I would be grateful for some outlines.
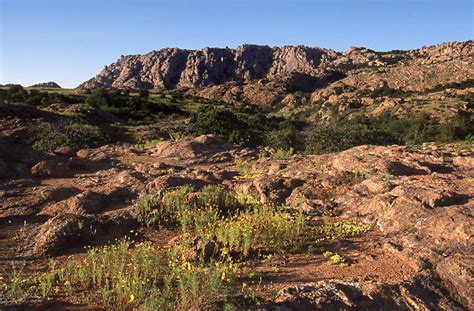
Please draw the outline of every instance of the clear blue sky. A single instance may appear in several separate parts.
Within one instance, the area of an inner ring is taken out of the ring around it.
[[[144,53],[166,47],[198,49],[206,46],[235,47],[244,43],[263,44],[274,46],[302,44],[329,48],[341,51],[353,46],[365,46],[376,50],[409,49],[442,42],[473,39],[473,0],[328,0],[322,1],[312,0],[262,0],[220,1],[197,0],[193,1],[175,0],[164,1],[136,0],[0,0],[0,83],[20,83],[25,85],[52,80],[65,87],[74,87],[98,73],[104,66],[116,60],[120,55]]]

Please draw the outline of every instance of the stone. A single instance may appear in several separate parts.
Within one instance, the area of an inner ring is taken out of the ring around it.
[[[165,141],[157,143],[155,156],[165,158],[169,157],[176,158],[196,158],[204,155],[208,156],[227,151],[233,148],[232,144],[227,143],[220,138],[214,135],[203,135],[193,139],[189,139],[177,142]]]
[[[73,156],[74,154],[72,148],[68,147],[60,147],[53,151],[53,153],[59,156]]]
[[[31,174],[34,176],[41,177],[64,178],[72,177],[73,173],[69,167],[64,163],[54,160],[46,160],[38,163],[31,168]]]

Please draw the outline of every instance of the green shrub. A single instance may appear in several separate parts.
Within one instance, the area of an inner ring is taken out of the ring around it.
[[[108,140],[107,136],[103,133],[99,127],[91,125],[75,123],[69,124],[55,124],[45,123],[37,130],[36,137],[32,146],[35,150],[43,152],[51,152],[60,147],[70,147],[75,150],[79,149],[96,147],[106,143]]]
[[[388,144],[396,142],[391,135],[371,122],[370,118],[357,118],[353,120],[342,121],[342,120],[335,121],[325,124],[318,125],[311,133],[306,142],[306,152],[316,154],[342,151],[358,145],[367,144]]]
[[[66,133],[73,143],[72,146],[75,149],[90,148],[99,146],[107,142],[107,139],[105,135],[98,126],[83,124],[76,123],[66,126]]]
[[[263,129],[260,126],[265,123],[257,117],[249,114],[240,113],[227,109],[209,106],[203,106],[194,114],[188,130],[192,135],[215,134],[225,138],[228,142],[249,146],[257,146],[263,143],[264,139]]]
[[[295,215],[291,216],[285,211],[279,210],[273,206],[258,204],[247,211],[221,221],[215,227],[215,234],[219,243],[224,246],[225,251],[237,252],[245,258],[251,250],[255,251],[260,249],[269,250],[278,250],[283,249],[286,243],[296,238],[302,233],[305,223],[304,215],[300,212]]]
[[[192,208],[192,205],[185,201],[186,195],[192,192],[193,188],[190,186],[182,186],[162,194],[144,195],[138,199],[138,209],[137,220],[148,226],[155,225],[160,227],[175,224],[178,222],[178,215],[186,209]]]
[[[239,160],[236,160],[235,163],[236,168],[240,175],[235,178],[240,179],[252,179],[257,177],[261,174],[253,170],[252,165],[251,163]]]
[[[365,144],[386,145],[392,144],[409,145],[417,145],[426,142],[438,142],[445,143],[464,140],[467,137],[474,134],[474,123],[471,116],[467,115],[458,115],[442,122],[432,118],[426,114],[420,114],[412,116],[403,116],[399,118],[386,114],[377,118],[373,118],[358,116],[350,120],[337,120],[316,125],[311,132],[306,142],[306,152],[316,154],[341,151],[356,146]]]
[[[42,152],[48,153],[53,151],[61,147],[67,147],[72,145],[73,143],[65,133],[59,132],[54,132],[52,131],[47,133],[43,136],[35,141],[32,146],[35,150]]]
[[[342,265],[346,263],[346,259],[341,255],[340,254],[329,251],[327,251],[323,253],[323,256],[327,258],[328,262],[332,264],[337,264]]]
[[[128,120],[154,122],[160,114],[164,114],[168,115],[173,114],[184,114],[179,108],[170,106],[162,103],[157,103],[150,100],[149,92],[146,90],[140,90],[138,96],[131,96],[127,90],[107,89],[95,89],[90,91],[90,93],[86,95],[85,103],[102,110]]]
[[[282,149],[287,150],[291,148],[296,149],[299,144],[298,137],[298,132],[295,128],[291,127],[285,127],[287,128],[282,128],[275,130],[270,131],[266,133],[265,142],[267,146],[277,149]]]

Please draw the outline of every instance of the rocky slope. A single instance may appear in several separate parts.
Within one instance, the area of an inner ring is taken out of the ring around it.
[[[366,48],[354,47],[343,53],[317,47],[295,46],[274,47],[251,45],[244,45],[235,49],[223,48],[205,48],[201,50],[183,50],[175,48],[168,48],[141,55],[122,56],[118,61],[105,67],[97,76],[82,84],[82,88],[106,87],[129,88],[197,88],[231,82],[247,83],[262,79],[273,79],[279,76],[296,72],[314,76],[333,70],[349,73],[359,69],[375,69],[374,73],[379,72],[378,68],[404,66],[415,64],[422,65],[437,65],[450,62],[445,65],[462,71],[457,75],[463,75],[466,66],[472,65],[473,45],[472,41],[465,42],[454,42],[408,51],[376,52]],[[452,77],[446,72],[445,82],[459,81],[460,77],[456,76]]]
[[[468,310],[473,308],[472,265],[474,174],[474,150],[453,145],[439,146],[427,144],[418,147],[396,146],[361,146],[337,153],[314,156],[295,155],[289,158],[276,159],[252,149],[245,149],[228,143],[217,137],[208,135],[176,141],[164,141],[139,149],[128,146],[107,145],[94,149],[85,149],[74,152],[66,147],[49,154],[40,153],[32,149],[25,140],[25,131],[45,121],[58,122],[60,116],[26,106],[12,106],[1,109],[0,146],[0,247],[4,251],[0,260],[0,269],[11,269],[11,263],[27,263],[28,272],[46,266],[48,258],[80,259],[85,250],[81,246],[100,245],[128,235],[131,230],[155,245],[164,245],[180,234],[178,230],[173,232],[143,227],[136,222],[137,200],[141,195],[159,193],[178,186],[193,185],[197,190],[206,185],[221,185],[241,195],[250,195],[263,203],[302,207],[307,216],[320,221],[324,215],[371,225],[371,232],[361,237],[324,244],[324,248],[343,254],[349,263],[343,266],[329,265],[321,253],[294,253],[290,251],[276,255],[269,261],[255,261],[252,267],[265,278],[255,284],[267,297],[264,303],[269,309],[277,307],[289,310],[341,309],[346,310],[358,309],[377,310],[390,306],[389,310]],[[247,162],[253,172],[250,176],[238,178],[237,161]],[[57,308],[65,308],[68,303],[56,297]],[[95,306],[95,301],[87,301],[88,309]]]
[[[371,235],[354,240],[338,242],[330,247],[350,259],[349,266],[329,266],[320,254],[299,256],[290,254],[276,255],[272,263],[257,263],[256,269],[266,276],[258,286],[277,293],[264,303],[270,308],[280,307],[286,310],[311,310],[328,308],[336,310],[368,309],[375,310],[389,306],[389,310],[472,309],[472,251],[474,154],[472,148],[462,151],[451,146],[439,147],[428,144],[418,148],[394,146],[389,147],[361,146],[340,153],[317,156],[296,156],[286,159],[257,158],[257,151],[235,147],[211,135],[175,142],[161,142],[154,146],[139,150],[128,147],[106,146],[96,149],[81,150],[77,153],[65,152],[36,157],[37,164],[18,178],[3,179],[0,185],[1,202],[0,215],[0,244],[5,251],[0,266],[6,266],[10,260],[31,259],[37,264],[45,260],[42,255],[59,256],[70,251],[81,252],[80,245],[97,245],[123,236],[138,228],[133,216],[136,212],[134,201],[140,194],[160,192],[180,185],[193,185],[198,189],[204,185],[219,184],[244,195],[250,194],[262,202],[284,203],[290,206],[303,206],[307,214],[317,218],[324,214],[371,224],[373,229]],[[256,173],[254,177],[236,179],[235,160],[248,161]],[[173,237],[162,232],[153,234],[152,243],[163,244]],[[80,227],[95,228],[93,235],[85,234]],[[278,264],[279,271],[269,271],[268,264]]]
[[[250,45],[244,45],[235,49],[207,48],[199,50],[164,49],[143,55],[122,56],[118,61],[105,67],[97,76],[81,84],[81,88],[109,87],[135,89],[188,89],[188,94],[213,100],[221,100],[238,105],[254,105],[267,109],[283,102],[285,97],[298,93],[310,94],[311,92],[324,93],[371,92],[382,87],[397,90],[420,92],[430,91],[436,87],[471,81],[474,74],[474,44],[472,40],[464,42],[450,42],[408,51],[377,52],[366,48],[354,47],[345,52],[339,52],[315,47],[297,46],[274,47]],[[312,101],[310,96],[306,96],[308,103]]]

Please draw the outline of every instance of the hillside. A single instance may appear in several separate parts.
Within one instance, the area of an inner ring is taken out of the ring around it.
[[[448,109],[462,107],[465,99],[472,101],[474,69],[474,45],[472,40],[464,42],[450,42],[408,51],[377,52],[366,48],[354,47],[343,53],[315,47],[295,46],[276,47],[244,45],[236,49],[207,48],[197,51],[174,49],[165,49],[142,55],[123,56],[116,62],[107,66],[95,77],[81,84],[80,88],[108,87],[127,89],[137,89],[180,90],[191,96],[230,103],[237,106],[252,106],[268,112],[273,111],[285,114],[303,113],[315,119],[329,119],[332,110],[338,110],[346,114],[359,111],[378,114],[388,110],[412,111],[414,105],[423,111],[433,113],[431,108],[424,108],[427,99],[438,102],[437,106],[450,106],[446,109],[440,108],[439,114],[451,113]]]
[[[32,88],[61,88],[61,86],[55,82],[51,81],[47,82],[44,82],[35,84],[30,86]]]

